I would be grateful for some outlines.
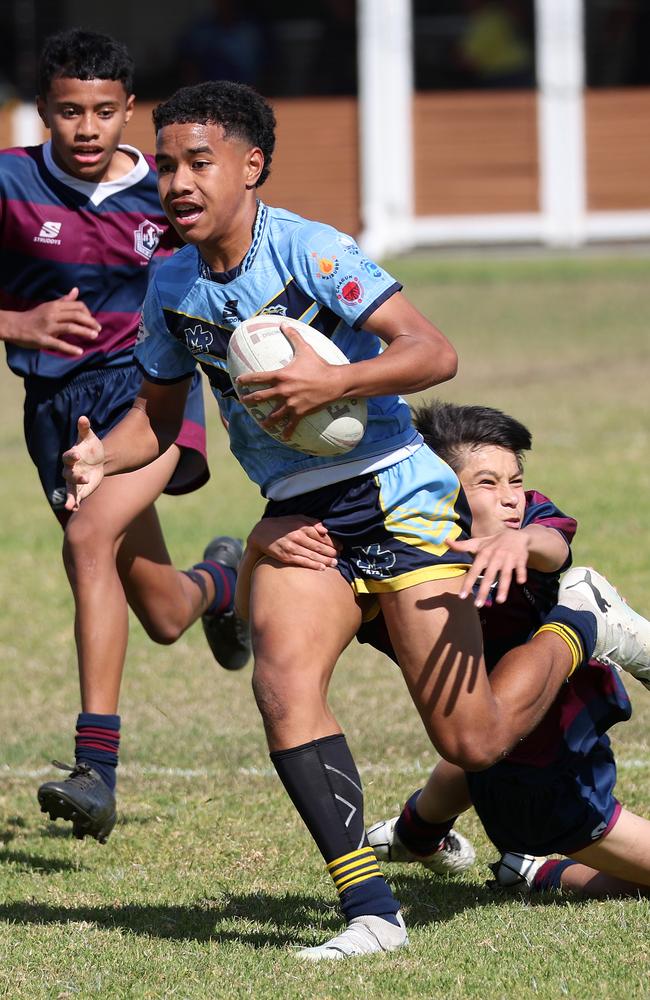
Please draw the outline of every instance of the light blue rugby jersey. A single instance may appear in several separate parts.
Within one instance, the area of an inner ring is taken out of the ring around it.
[[[418,448],[422,440],[412,424],[408,405],[398,396],[373,397],[368,400],[368,423],[363,438],[356,448],[341,457],[311,457],[281,444],[261,430],[237,398],[226,368],[227,344],[232,331],[243,319],[266,313],[302,320],[328,337],[354,362],[375,357],[381,351],[381,340],[362,329],[364,321],[402,285],[364,255],[353,239],[325,224],[309,221],[285,210],[259,204],[250,251],[233,274],[212,276],[196,247],[186,246],[158,268],[146,297],[135,357],[146,378],[157,383],[172,383],[188,377],[199,364],[207,376],[228,426],[232,452],[265,496],[281,499],[392,464]]]

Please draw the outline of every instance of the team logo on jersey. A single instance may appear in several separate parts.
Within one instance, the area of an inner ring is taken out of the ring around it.
[[[192,354],[200,354],[207,353],[213,342],[213,333],[209,330],[204,329],[199,322],[194,328],[184,328],[184,333],[186,344]]]
[[[337,243],[343,248],[345,252],[351,255],[356,256],[360,254],[359,248],[354,239],[346,234],[338,234],[337,239]]]
[[[38,235],[33,238],[34,242],[44,243],[50,245],[61,245],[61,240],[58,238],[61,230],[62,222],[46,221],[42,225]]]
[[[134,250],[148,262],[155,252],[159,244],[161,235],[163,230],[154,223],[145,219],[140,224],[134,231]]]
[[[336,291],[338,299],[350,304],[356,303],[359,304],[363,302],[364,289],[358,277],[348,274],[340,280],[337,286]]]
[[[275,315],[285,317],[287,314],[287,306],[278,304],[265,307],[261,310],[260,315]]]
[[[231,300],[227,300],[222,311],[222,318],[224,323],[231,324],[235,326],[239,325],[240,321],[240,318],[237,311],[238,303],[238,299],[233,299]]]
[[[353,561],[360,571],[371,577],[380,578],[386,578],[390,577],[390,572],[396,561],[396,557],[394,553],[389,550],[382,549],[379,542],[365,548],[361,547],[355,547],[355,551],[359,554],[354,557]]]
[[[339,262],[336,257],[322,257],[318,254],[312,251],[312,257],[316,266],[316,277],[320,279],[329,279],[335,276],[339,269]]]
[[[382,277],[383,273],[380,267],[372,261],[363,257],[358,263],[360,268],[362,268],[370,277],[377,279]]]

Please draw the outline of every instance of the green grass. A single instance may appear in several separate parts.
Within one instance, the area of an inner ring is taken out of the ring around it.
[[[250,670],[232,676],[215,667],[197,627],[170,648],[154,647],[134,623],[122,696],[123,748],[120,781],[120,822],[106,846],[71,840],[64,825],[44,822],[34,796],[51,756],[69,760],[78,699],[71,628],[72,606],[59,556],[60,533],[46,508],[22,440],[20,383],[3,369],[0,398],[2,602],[0,620],[3,677],[0,815],[0,996],[21,998],[352,997],[488,998],[515,997],[647,997],[649,903],[645,901],[527,903],[491,894],[484,886],[487,861],[495,857],[472,815],[460,827],[476,841],[480,864],[463,881],[445,881],[400,865],[391,874],[411,931],[411,949],[396,955],[325,967],[302,967],[289,952],[292,944],[317,942],[340,927],[333,891],[317,853],[271,771],[250,687]],[[598,565],[640,609],[648,613],[649,472],[647,260],[442,260],[419,256],[393,264],[411,296],[457,345],[462,363],[457,380],[439,390],[442,398],[498,405],[529,423],[536,441],[526,478],[580,520],[575,557]],[[368,820],[394,813],[427,772],[434,758],[396,670],[364,647],[347,650],[335,674],[331,699],[364,775]],[[245,534],[262,505],[230,456],[210,400],[212,481],[196,495],[159,503],[171,550],[179,566],[194,562],[208,538],[218,532]],[[648,724],[650,700],[637,685],[634,719],[613,735],[620,763],[619,796],[628,807],[650,816]]]

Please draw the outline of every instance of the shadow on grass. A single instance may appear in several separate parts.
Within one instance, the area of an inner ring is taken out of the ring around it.
[[[315,926],[324,933],[334,934],[341,926],[341,919],[337,910],[326,906],[323,901],[314,897],[295,894],[280,896],[259,893],[238,895],[229,894],[220,899],[199,900],[195,905],[161,905],[141,904],[70,907],[29,902],[0,903],[0,920],[13,924],[36,925],[89,923],[102,930],[117,930],[133,934],[167,939],[242,943],[257,948],[313,943]],[[272,925],[265,929],[226,927],[221,925],[239,922]]]
[[[10,863],[21,869],[46,873],[65,871],[79,871],[80,867],[78,863],[66,860],[45,857],[24,851],[4,850],[0,849],[0,865]]]
[[[260,892],[247,894],[225,894],[222,898],[198,900],[195,905],[135,904],[68,907],[30,902],[0,903],[0,920],[16,924],[35,925],[89,923],[102,930],[117,930],[133,934],[166,939],[241,943],[257,948],[312,944],[336,933],[343,927],[338,907],[327,905],[321,898],[293,893],[278,895]],[[449,920],[456,914],[470,908],[499,906],[512,901],[512,896],[478,885],[406,875],[392,879],[398,897],[407,909],[407,925],[413,928]],[[245,925],[256,924],[260,929]]]
[[[401,904],[407,910],[406,919],[408,927],[417,927],[450,920],[457,914],[469,909],[499,907],[522,900],[527,905],[579,906],[583,902],[580,898],[549,893],[539,893],[529,897],[524,894],[450,878],[427,876],[420,874],[391,874],[390,885]]]

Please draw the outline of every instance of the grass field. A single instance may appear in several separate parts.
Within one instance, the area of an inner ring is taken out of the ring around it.
[[[567,899],[533,904],[494,894],[483,886],[494,854],[471,814],[458,825],[476,841],[480,863],[464,880],[442,880],[401,865],[390,872],[411,930],[410,950],[351,963],[303,967],[289,947],[323,940],[340,926],[333,890],[319,857],[271,770],[250,688],[250,669],[231,676],[214,665],[198,627],[171,648],[154,647],[134,623],[122,696],[123,737],[119,787],[121,819],[107,845],[71,840],[65,825],[47,823],[34,796],[52,757],[70,760],[78,699],[71,625],[71,601],[59,556],[60,532],[44,504],[21,437],[21,384],[3,368],[0,374],[0,504],[2,698],[0,704],[0,996],[19,998],[337,998],[348,997],[493,998],[510,997],[631,998],[648,996],[648,900],[575,903]],[[529,423],[536,440],[526,479],[579,519],[576,558],[600,567],[639,609],[650,615],[648,499],[650,495],[648,260],[437,260],[422,256],[392,263],[420,308],[439,324],[457,347],[462,361],[457,379],[439,393],[445,399],[498,405]],[[336,672],[331,698],[365,779],[367,821],[395,813],[432,764],[432,753],[396,670],[364,647],[348,649]],[[245,534],[261,509],[260,499],[230,458],[210,400],[212,482],[195,496],[160,502],[170,548],[179,566],[191,564],[214,533]],[[619,761],[619,796],[628,807],[650,817],[649,696],[633,682],[634,719],[613,735]]]

